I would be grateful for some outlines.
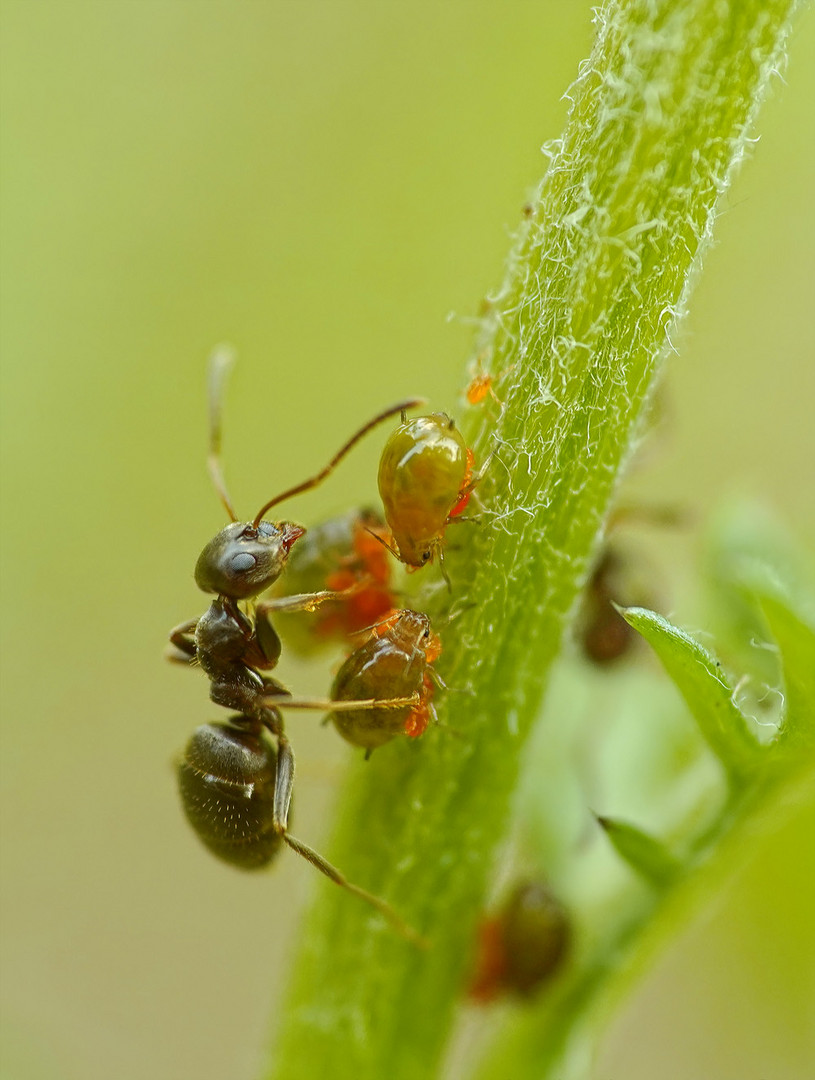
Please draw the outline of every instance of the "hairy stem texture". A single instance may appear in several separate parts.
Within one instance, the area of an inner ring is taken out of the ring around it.
[[[354,767],[342,799],[331,858],[355,881],[391,901],[430,941],[426,951],[409,945],[360,902],[325,884],[306,925],[267,1075],[289,1080],[318,1077],[407,1080],[435,1075],[471,959],[474,928],[498,845],[504,836],[525,740],[540,710],[546,680],[632,441],[672,325],[681,313],[720,199],[745,151],[752,122],[773,73],[780,67],[795,0],[615,0],[598,12],[596,44],[569,93],[571,107],[563,137],[548,149],[550,162],[508,264],[506,279],[486,315],[479,350],[491,371],[512,371],[501,383],[502,410],[474,409],[462,421],[480,462],[495,450],[480,489],[482,524],[456,526],[459,550],[448,555],[454,597],[470,604],[444,635],[443,678],[455,689],[439,701],[442,720],[454,731],[431,731],[419,742],[395,741]]]

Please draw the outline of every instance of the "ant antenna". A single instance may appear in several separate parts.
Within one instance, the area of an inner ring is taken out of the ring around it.
[[[314,488],[327,478],[332,471],[364,435],[376,426],[393,415],[424,405],[425,399],[413,399],[396,404],[380,413],[362,427],[347,441],[318,474],[278,495],[265,504],[257,514],[252,524],[254,528],[258,527],[265,514],[274,506],[291,497]]]
[[[209,430],[209,451],[207,459],[208,470],[214,487],[231,521],[235,523],[238,519],[226,486],[221,464],[221,426],[223,393],[226,380],[235,359],[234,350],[224,344],[215,349],[209,360],[208,380]]]

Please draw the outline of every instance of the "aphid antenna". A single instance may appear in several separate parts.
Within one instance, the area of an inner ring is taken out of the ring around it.
[[[393,620],[395,616],[400,614],[404,611],[409,609],[394,609],[388,613],[381,619],[374,623],[362,628],[355,633],[360,634],[376,630],[380,627],[385,625]]]
[[[349,452],[369,431],[387,419],[397,414],[403,415],[407,410],[417,408],[426,404],[425,399],[415,398],[396,404],[378,414],[364,425],[346,442],[321,471],[300,484],[286,490],[266,503],[257,514],[252,524],[256,529],[266,513],[275,506],[296,495],[312,489],[322,483]]]
[[[214,487],[231,521],[235,523],[238,519],[226,485],[221,461],[222,419],[222,402],[226,380],[235,360],[235,352],[230,346],[222,345],[216,348],[210,357],[208,369],[209,452],[207,458],[208,471]]]
[[[365,530],[379,543],[384,547],[398,560],[399,556],[398,552],[379,535],[375,532],[366,526],[364,526]]]

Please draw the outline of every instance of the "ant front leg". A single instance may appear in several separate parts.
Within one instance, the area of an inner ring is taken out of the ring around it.
[[[285,613],[304,612],[313,612],[324,603],[332,601],[341,601],[349,598],[365,587],[365,582],[358,582],[344,590],[324,590],[311,593],[294,594],[289,596],[275,597],[260,601],[256,606],[256,618],[267,616],[271,612]]]
[[[348,589],[340,591],[326,590],[318,592],[271,598],[260,601],[255,605],[254,629],[246,651],[245,660],[252,667],[263,669],[271,669],[277,665],[282,651],[281,641],[269,618],[271,612],[312,612],[322,604],[332,600],[344,599],[360,589],[358,583]]]
[[[195,632],[199,619],[194,618],[176,626],[170,633],[169,638],[170,645],[165,651],[165,657],[171,662],[188,665],[194,664],[197,660],[197,649],[194,639]]]

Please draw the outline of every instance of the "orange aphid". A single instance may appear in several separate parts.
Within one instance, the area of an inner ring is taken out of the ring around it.
[[[493,380],[492,376],[487,374],[480,374],[475,376],[469,385],[466,392],[466,398],[469,404],[476,405],[480,403],[486,398],[488,394],[492,395],[495,400],[498,400],[495,396],[492,386]]]
[[[366,519],[357,519],[354,524],[352,554],[343,559],[338,569],[326,576],[325,588],[342,592],[357,587],[341,604],[336,604],[317,624],[317,631],[320,635],[353,637],[369,626],[382,620],[394,607],[390,585],[391,569],[387,548],[383,545],[388,531]]]
[[[423,677],[423,685],[420,704],[413,709],[406,719],[404,725],[405,733],[411,738],[417,738],[423,735],[430,723],[433,711],[432,700],[435,689],[435,685],[427,670]],[[432,632],[424,647],[426,662],[430,667],[440,656],[442,650],[440,637]]]
[[[469,502],[473,490],[472,477],[475,460],[473,451],[469,448],[466,449],[466,471],[462,482],[461,489],[462,494],[458,501],[450,512],[449,517],[452,518],[461,515]]]

